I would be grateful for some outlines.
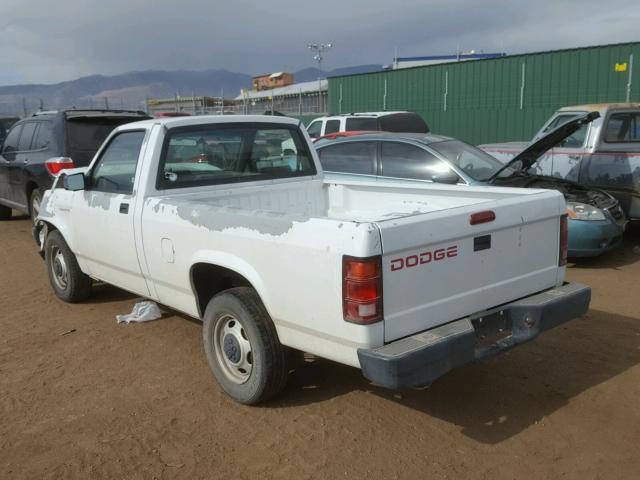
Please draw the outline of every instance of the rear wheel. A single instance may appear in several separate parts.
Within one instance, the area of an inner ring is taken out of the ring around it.
[[[255,290],[247,287],[239,287],[227,290],[215,296],[209,303],[205,312],[203,333],[204,347],[208,363],[216,379],[222,388],[230,397],[243,404],[255,404],[266,401],[281,391],[285,386],[288,374],[286,349],[280,343],[274,325]]]
[[[7,220],[11,219],[12,213],[12,212],[11,208],[1,205],[0,206],[0,221]]]
[[[52,231],[47,237],[45,243],[45,258],[49,279],[56,296],[66,302],[72,303],[79,302],[86,299],[90,294],[92,282],[91,278],[82,272],[78,264],[75,256],[71,251],[61,234],[57,231]]]
[[[42,195],[40,191],[36,187],[32,192],[30,196],[30,208],[29,210],[30,216],[34,224],[35,224],[38,213],[39,215],[42,199]]]

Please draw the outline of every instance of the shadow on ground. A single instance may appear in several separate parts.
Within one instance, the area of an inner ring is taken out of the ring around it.
[[[462,427],[462,433],[479,442],[493,444],[504,441],[566,405],[573,398],[585,391],[617,376],[640,363],[640,323],[638,319],[592,310],[584,318],[546,333],[533,342],[486,362],[465,367],[451,372],[438,380],[429,389],[397,392],[374,386],[362,377],[359,370],[324,360],[299,362],[292,374],[286,391],[267,406],[282,407],[320,402],[356,390],[365,390],[407,407],[444,420]]]

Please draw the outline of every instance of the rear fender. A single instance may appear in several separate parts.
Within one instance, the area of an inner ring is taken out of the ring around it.
[[[211,265],[225,268],[233,271],[245,278],[257,292],[267,311],[273,319],[271,298],[265,285],[261,277],[255,269],[246,261],[234,255],[218,251],[205,251],[202,250],[195,252],[191,260],[191,266],[201,263],[206,263]]]

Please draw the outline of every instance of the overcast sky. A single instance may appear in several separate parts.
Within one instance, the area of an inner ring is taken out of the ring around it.
[[[265,0],[258,2],[236,0],[0,0],[0,85],[23,83],[52,83],[92,74],[116,74],[133,70],[162,69],[204,69],[218,68],[251,74],[284,70],[293,71],[315,64],[305,45],[310,42],[332,42],[334,47],[326,56],[325,69],[371,63],[390,64],[397,46],[400,56],[456,53],[456,48],[516,53],[640,40],[640,2],[636,0],[560,2],[556,0],[517,1],[439,0],[314,0]]]

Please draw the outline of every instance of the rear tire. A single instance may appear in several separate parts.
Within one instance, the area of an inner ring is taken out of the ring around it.
[[[35,225],[37,216],[39,213],[42,200],[42,194],[36,187],[31,193],[30,197],[29,212],[31,219]]]
[[[82,272],[78,264],[75,256],[71,251],[61,234],[56,229],[48,234],[45,243],[45,260],[51,285],[57,297],[65,302],[74,303],[82,301],[89,297],[91,291],[92,279]]]
[[[8,207],[1,205],[0,206],[0,221],[3,221],[10,220],[12,216],[12,209]]]
[[[256,291],[248,287],[237,287],[225,291],[215,296],[209,303],[205,311],[203,332],[204,348],[208,363],[216,379],[226,394],[242,404],[252,405],[263,402],[279,393],[286,384],[288,375],[287,358],[287,350],[280,344],[275,327]]]

